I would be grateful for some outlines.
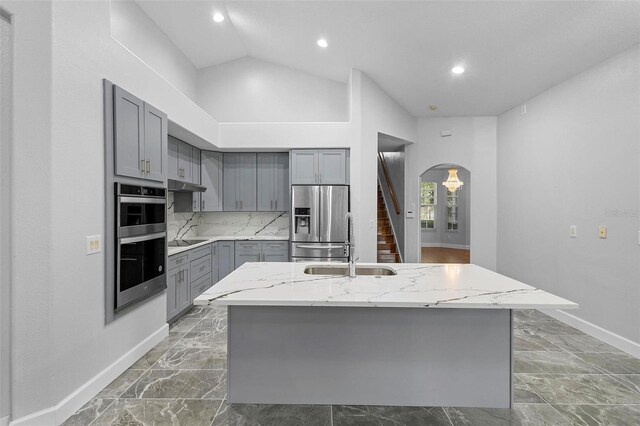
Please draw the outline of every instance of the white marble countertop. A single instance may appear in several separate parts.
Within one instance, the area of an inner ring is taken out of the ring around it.
[[[304,273],[304,267],[318,263],[246,263],[195,299],[194,304],[285,306],[395,307],[440,308],[537,309],[569,309],[579,307],[575,303],[478,266],[470,264],[384,264],[398,271],[396,276],[358,276],[354,279],[342,276],[308,275]],[[324,262],[321,266],[331,265]],[[358,264],[358,266],[374,264]]]
[[[187,237],[186,240],[201,240],[203,241],[189,246],[173,247],[168,247],[168,256],[172,256],[178,254],[218,241],[249,241],[253,240],[264,241],[288,241],[290,236],[284,236],[262,235],[257,236],[253,235],[246,236],[238,235],[234,235],[232,236],[207,236]]]

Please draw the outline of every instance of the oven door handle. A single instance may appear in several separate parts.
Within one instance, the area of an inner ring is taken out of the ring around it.
[[[340,249],[345,247],[342,245],[334,245],[324,246],[306,245],[302,245],[298,244],[297,243],[296,248],[307,249]]]
[[[124,203],[147,204],[166,204],[166,198],[152,198],[136,197],[132,197],[118,196],[119,203]]]
[[[141,236],[136,237],[120,238],[120,244],[127,244],[140,242],[166,237],[166,232],[159,232],[161,233],[157,233]]]

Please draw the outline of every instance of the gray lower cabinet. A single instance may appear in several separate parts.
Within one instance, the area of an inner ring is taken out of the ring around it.
[[[257,153],[257,211],[284,211],[289,209],[289,156],[285,153]]]
[[[237,241],[235,244],[235,268],[239,267],[246,262],[289,262],[288,241]]]
[[[189,275],[190,271],[190,266],[188,263],[182,266],[179,266],[169,270],[167,281],[167,320],[169,321],[185,309],[191,304]]]
[[[223,153],[223,207],[224,211],[257,211],[257,160],[256,153]]]
[[[217,242],[211,245],[211,283],[212,285],[216,284],[219,280],[219,259],[218,255],[219,249],[219,243]]]
[[[260,262],[262,257],[262,249],[260,241],[249,241],[245,242],[237,241],[235,244],[235,268],[240,267],[243,263],[248,262]]]
[[[235,269],[235,245],[234,241],[218,241],[218,279],[220,280],[230,273]]]
[[[201,184],[208,189],[201,195],[201,211],[205,212],[214,211],[223,211],[223,154],[219,152],[207,151],[201,151]]]
[[[329,149],[325,150],[291,150],[291,184],[348,184],[347,150],[343,149]]]
[[[113,110],[115,174],[123,176],[160,181],[164,181],[166,173],[167,132],[168,126],[167,115],[118,86],[113,86]]]

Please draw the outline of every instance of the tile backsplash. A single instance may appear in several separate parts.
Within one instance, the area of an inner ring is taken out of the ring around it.
[[[168,204],[167,227],[169,240],[178,239],[185,239],[203,236],[252,236],[256,235],[267,236],[289,236],[289,212],[216,212],[194,213],[175,213],[173,207],[174,198],[173,193],[169,192],[167,200]]]

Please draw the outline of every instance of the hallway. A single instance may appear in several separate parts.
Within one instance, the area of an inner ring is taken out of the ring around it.
[[[421,247],[421,263],[462,263],[466,264],[470,263],[470,250],[457,249],[437,247]]]

